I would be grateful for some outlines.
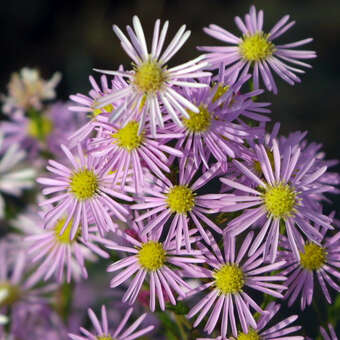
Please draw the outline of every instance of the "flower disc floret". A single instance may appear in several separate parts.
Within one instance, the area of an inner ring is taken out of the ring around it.
[[[62,235],[60,235],[61,232],[66,221],[66,218],[60,218],[55,225],[54,229],[55,233],[55,236],[59,243],[70,244],[79,236],[80,236],[80,229],[78,226],[78,230],[76,234],[76,235],[72,241],[71,238],[71,234],[73,222],[73,219],[71,219]]]
[[[177,185],[171,188],[171,189],[167,195],[167,199],[166,199],[169,209],[173,212],[181,214],[185,214],[190,211],[192,210],[192,209],[195,205],[195,195],[191,189],[184,185]]]
[[[153,241],[149,241],[149,242],[143,244],[141,248],[138,253],[138,257],[140,265],[144,268],[149,271],[155,271],[159,269],[164,265],[166,258],[166,252],[163,247],[162,243],[157,242]]]
[[[1,296],[0,307],[11,305],[20,299],[20,295],[21,295],[19,287],[16,285],[11,284],[10,282],[4,281],[5,282],[0,282],[0,290]]]
[[[104,113],[104,112],[109,113],[113,112],[114,108],[115,107],[111,104],[109,104],[101,108],[97,108],[93,110],[92,115],[94,118],[98,116],[99,114]]]
[[[40,117],[37,119],[33,119],[29,121],[28,128],[28,134],[34,138],[38,140],[45,141],[46,137],[50,135],[53,130],[53,123],[48,117],[42,116],[44,117]]]
[[[235,294],[241,291],[245,283],[244,274],[242,270],[237,265],[225,264],[218,270],[214,274],[216,288],[223,294]]]
[[[263,32],[258,32],[253,35],[248,36],[244,36],[243,41],[239,44],[239,48],[240,52],[244,59],[255,62],[263,60],[267,58],[272,55],[275,50],[275,46],[268,38],[268,34],[264,34]]]
[[[95,194],[99,186],[98,179],[96,175],[93,171],[87,169],[83,169],[75,173],[71,176],[71,180],[70,185],[71,191],[78,200],[86,200],[92,198]]]
[[[109,335],[102,335],[104,336],[99,336],[95,338],[98,340],[115,340]]]
[[[261,340],[261,338],[258,333],[254,330],[253,329],[249,329],[248,333],[244,333],[242,332],[238,334],[237,340]]]
[[[148,60],[142,64],[136,69],[134,79],[134,83],[142,92],[147,93],[152,93],[156,92],[160,90],[166,78],[165,72],[162,68],[156,61]]]
[[[120,147],[125,149],[129,151],[133,150],[137,148],[142,144],[143,140],[143,134],[138,134],[139,124],[137,121],[130,121],[130,122],[120,129],[114,134],[112,136],[116,141],[116,142]]]
[[[269,186],[266,190],[264,194],[264,201],[266,209],[270,213],[275,217],[283,218],[292,215],[295,206],[297,201],[296,192],[288,184],[284,184],[280,183],[280,184],[273,186]]]
[[[307,243],[304,247],[304,251],[300,253],[300,263],[302,267],[310,271],[312,271],[320,269],[325,263],[327,254],[324,248],[314,243]]]
[[[190,117],[189,119],[184,119],[183,121],[184,125],[189,131],[194,133],[207,131],[206,130],[210,127],[211,123],[211,115],[207,108],[200,104],[199,109],[199,113],[196,113],[190,110],[187,110],[188,113]]]

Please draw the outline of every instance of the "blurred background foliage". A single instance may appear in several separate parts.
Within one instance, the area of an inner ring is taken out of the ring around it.
[[[235,15],[243,16],[253,3],[265,11],[265,29],[269,30],[283,15],[289,13],[296,24],[279,42],[285,43],[311,37],[316,40],[306,48],[317,50],[318,58],[312,61],[313,68],[302,77],[302,83],[292,87],[279,81],[279,95],[266,94],[258,99],[272,102],[272,120],[281,122],[281,131],[286,134],[295,130],[309,130],[308,139],[323,144],[329,159],[336,158],[340,159],[340,120],[339,116],[340,82],[340,0],[258,0],[254,1],[242,0],[110,0],[11,0],[2,3],[0,10],[0,22],[2,46],[0,76],[0,93],[7,92],[6,85],[12,72],[26,66],[40,68],[43,78],[48,79],[56,71],[62,72],[63,78],[58,88],[59,98],[67,99],[69,94],[89,91],[88,75],[92,73],[92,68],[115,69],[121,64],[128,66],[129,59],[121,48],[111,28],[112,24],[116,24],[122,28],[131,23],[132,15],[139,15],[146,33],[150,40],[155,18],[170,19],[169,39],[184,22],[192,32],[191,38],[171,61],[170,65],[181,63],[198,55],[196,45],[215,45],[216,41],[204,34],[201,28],[213,22],[235,33],[239,33],[233,21]],[[308,321],[318,319],[321,324],[339,319],[340,307],[340,296],[330,309],[321,302],[314,310],[321,309],[314,319],[309,313],[303,315],[304,324],[309,323],[315,335],[318,325]],[[332,197],[336,204],[330,209],[337,209],[340,203],[340,198]],[[301,314],[296,307],[294,312]],[[335,171],[340,171],[339,165]]]

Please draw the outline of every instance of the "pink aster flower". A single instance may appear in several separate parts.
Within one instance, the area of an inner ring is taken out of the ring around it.
[[[239,170],[248,179],[248,183],[242,184],[228,178],[221,178],[222,182],[231,188],[236,189],[235,193],[227,194],[219,202],[222,211],[230,212],[235,211],[243,211],[241,215],[230,222],[227,227],[228,231],[233,236],[238,235],[260,221],[264,221],[261,225],[261,230],[249,251],[249,255],[253,255],[265,239],[265,251],[264,256],[270,255],[270,261],[275,261],[278,246],[280,222],[284,222],[289,242],[295,256],[299,258],[299,253],[296,240],[301,231],[311,240],[318,242],[322,239],[322,234],[311,224],[316,223],[326,228],[332,229],[331,219],[312,207],[310,203],[313,192],[320,189],[314,187],[314,183],[326,171],[327,167],[323,166],[312,173],[307,173],[313,163],[313,159],[307,164],[297,165],[301,154],[300,148],[288,145],[282,150],[277,143],[274,139],[272,150],[267,151],[264,145],[254,146],[261,173],[261,176],[256,175],[243,164],[235,159],[234,164]]]
[[[31,209],[27,213],[19,215],[11,224],[25,234],[24,242],[27,247],[27,254],[31,262],[39,265],[29,279],[29,283],[38,283],[41,279],[46,280],[55,275],[57,281],[62,282],[66,273],[66,281],[70,282],[73,277],[77,282],[82,277],[87,279],[87,273],[85,261],[95,261],[98,255],[104,258],[108,258],[109,254],[101,249],[99,246],[102,242],[102,238],[96,235],[96,227],[89,227],[88,239],[86,244],[80,234],[80,230],[81,226],[79,226],[75,238],[70,240],[71,222],[70,222],[62,235],[59,235],[67,217],[62,217],[58,220],[53,228],[47,230],[43,228],[43,220],[41,216],[43,212],[38,213],[35,209]],[[48,205],[44,207],[46,212],[52,208],[52,207]]]
[[[128,122],[131,118],[140,121],[140,133],[144,127],[145,120],[149,119],[152,133],[156,135],[156,125],[163,127],[162,106],[167,113],[178,125],[182,125],[179,114],[189,119],[188,109],[198,113],[199,109],[183,96],[177,89],[187,87],[203,87],[207,85],[192,81],[193,78],[201,78],[210,74],[201,70],[207,65],[202,56],[175,67],[168,68],[167,63],[180,49],[190,36],[190,31],[185,31],[185,24],[180,28],[166,49],[162,52],[163,47],[168,28],[168,20],[161,29],[159,20],[155,21],[151,51],[148,50],[143,30],[139,18],[134,15],[133,20],[133,29],[127,25],[130,41],[116,25],[112,27],[121,42],[122,47],[132,60],[134,64],[133,70],[127,71],[96,70],[103,73],[121,76],[128,79],[129,86],[98,99],[98,108],[110,104],[118,99],[124,99],[124,103],[114,110],[111,118],[112,122],[122,117],[123,122]]]
[[[168,160],[167,154],[177,157],[182,157],[183,153],[176,148],[168,146],[164,143],[165,138],[177,138],[183,135],[179,133],[175,134],[168,131],[157,132],[157,136],[153,137],[150,132],[147,126],[138,135],[139,125],[137,121],[132,120],[123,127],[100,121],[95,124],[101,129],[97,136],[89,141],[89,152],[95,157],[105,157],[108,163],[108,169],[114,172],[112,183],[113,187],[119,182],[123,188],[130,173],[132,178],[136,192],[142,192],[144,185],[144,168],[146,168],[159,177],[165,179],[163,172],[169,173]]]
[[[183,239],[187,250],[191,250],[191,244],[189,236],[189,225],[195,226],[205,241],[209,243],[209,239],[205,230],[206,226],[221,234],[222,230],[210,219],[205,215],[216,212],[211,208],[223,194],[209,194],[201,195],[196,192],[221,172],[221,164],[217,163],[199,177],[195,178],[199,170],[196,167],[192,159],[188,158],[188,163],[179,168],[179,177],[178,184],[172,183],[168,178],[162,179],[150,179],[150,185],[144,189],[146,195],[143,199],[144,203],[138,203],[131,206],[132,209],[139,210],[151,209],[145,212],[135,219],[137,222],[152,217],[143,230],[143,235],[145,235],[153,230],[162,229],[168,221],[170,225],[167,235],[168,240],[176,239],[177,247],[179,251]]]
[[[98,116],[104,117],[108,117],[109,115],[120,102],[113,101],[109,104],[99,109],[95,106],[99,99],[108,94],[124,89],[128,84],[119,76],[117,76],[112,80],[110,86],[106,76],[102,75],[100,79],[100,86],[91,75],[89,79],[92,87],[87,96],[80,93],[70,96],[70,99],[77,105],[71,105],[69,109],[75,112],[86,113],[89,117],[89,121],[71,135],[69,136],[70,146],[71,147],[81,142],[90,136],[95,126],[94,124],[96,121]]]
[[[188,318],[197,317],[193,325],[194,327],[198,326],[211,310],[210,315],[204,329],[210,335],[215,328],[218,321],[221,320],[221,336],[225,337],[230,326],[233,335],[237,336],[236,320],[240,320],[242,331],[246,333],[250,330],[249,326],[256,330],[257,324],[251,313],[251,308],[262,314],[265,313],[252,298],[249,292],[249,288],[271,295],[277,298],[282,298],[282,291],[287,288],[278,282],[286,280],[286,277],[281,275],[272,275],[271,272],[281,268],[285,261],[281,261],[268,265],[264,265],[264,261],[262,257],[263,250],[263,246],[250,257],[246,257],[247,250],[251,247],[254,234],[251,230],[247,235],[236,254],[236,243],[235,238],[231,238],[228,234],[224,233],[223,244],[224,254],[223,256],[219,246],[210,233],[211,243],[211,247],[208,248],[199,243],[197,243],[206,260],[205,266],[195,271],[197,277],[203,278],[205,282],[185,295],[190,297],[202,291],[209,290],[206,294],[190,311],[187,316]]]
[[[212,155],[217,162],[226,162],[228,157],[233,158],[241,152],[239,151],[247,137],[252,138],[256,137],[255,129],[238,122],[237,119],[241,114],[246,113],[248,107],[248,97],[237,98],[239,89],[249,77],[245,77],[232,85],[226,85],[222,82],[212,82],[212,78],[208,77],[206,83],[213,85],[203,88],[186,89],[183,94],[188,100],[190,99],[199,109],[199,113],[188,110],[189,118],[182,118],[183,127],[179,127],[175,123],[169,124],[168,128],[172,131],[177,131],[184,135],[177,140],[176,149],[184,150],[187,156],[191,155],[194,159],[197,168],[202,161],[207,170],[209,167],[209,160]],[[186,156],[181,161],[186,163]],[[259,90],[255,92],[259,94],[263,91]]]
[[[260,75],[267,89],[277,94],[277,87],[272,74],[272,70],[281,78],[291,85],[302,80],[294,73],[304,73],[304,71],[288,64],[293,64],[304,67],[311,67],[310,65],[300,60],[315,58],[317,54],[313,51],[299,50],[293,48],[304,45],[312,41],[312,38],[302,40],[291,43],[280,45],[274,44],[274,40],[282,35],[296,23],[293,21],[288,24],[289,15],[285,15],[267,34],[263,30],[263,10],[257,12],[255,6],[251,6],[249,13],[245,15],[244,21],[237,16],[234,21],[244,36],[238,37],[217,25],[211,25],[203,30],[209,35],[225,43],[235,45],[233,46],[208,46],[199,48],[204,51],[209,52],[206,57],[209,63],[217,68],[221,62],[228,66],[227,72],[236,79],[240,73],[243,75],[248,73],[250,67],[253,67],[253,78],[255,90],[259,87]]]
[[[112,242],[107,242],[107,248],[118,251],[122,251],[132,254],[110,265],[107,270],[109,272],[121,271],[111,281],[111,288],[117,287],[134,276],[129,286],[122,299],[123,302],[134,303],[140,292],[143,284],[148,276],[150,295],[149,300],[150,310],[154,312],[156,305],[156,299],[157,297],[161,310],[165,310],[165,300],[168,299],[174,306],[176,302],[174,291],[184,298],[184,291],[191,288],[181,277],[178,269],[172,269],[171,266],[175,266],[180,269],[186,263],[194,264],[204,262],[204,260],[194,256],[200,254],[200,251],[183,251],[177,252],[176,245],[173,241],[160,241],[161,232],[154,232],[147,236],[142,235],[143,225],[135,223],[133,227],[138,238],[133,238],[126,233],[119,230],[116,232],[128,245],[123,245]],[[192,242],[197,241],[197,237],[191,235],[196,231],[192,231],[189,236]],[[197,267],[192,264],[192,272]]]
[[[71,168],[53,160],[49,160],[47,168],[53,175],[51,178],[41,177],[36,180],[45,187],[42,192],[45,195],[56,194],[40,203],[40,206],[56,204],[44,216],[44,225],[48,228],[53,228],[57,221],[66,214],[67,216],[60,230],[60,236],[64,233],[67,228],[71,228],[69,235],[71,240],[73,240],[78,230],[79,224],[81,224],[81,232],[86,242],[88,239],[88,233],[89,223],[94,222],[101,236],[109,230],[116,230],[116,225],[111,216],[125,222],[128,209],[114,199],[129,201],[133,200],[125,194],[116,191],[110,188],[112,178],[104,164],[97,159],[90,156],[85,156],[79,144],[77,150],[77,158],[73,155],[67,147],[63,145],[60,146],[71,164]]]
[[[146,313],[142,314],[132,325],[128,327],[125,331],[123,330],[127,323],[133,311],[133,307],[127,310],[118,326],[112,332],[109,328],[109,323],[107,313],[104,304],[101,309],[101,322],[96,316],[92,309],[88,310],[89,317],[92,323],[94,328],[94,332],[90,332],[81,326],[80,331],[83,335],[79,336],[79,335],[69,333],[69,337],[73,340],[90,340],[97,339],[114,340],[112,339],[121,340],[133,340],[139,338],[153,330],[155,326],[150,325],[139,330],[137,330],[147,315]]]
[[[280,257],[286,261],[285,269],[282,273],[288,277],[287,281],[288,289],[283,298],[288,299],[288,306],[291,306],[301,294],[300,305],[302,310],[312,303],[315,282],[313,278],[316,278],[328,303],[332,303],[327,284],[338,292],[340,292],[340,265],[339,261],[340,253],[340,232],[331,237],[325,237],[317,243],[306,241],[300,236],[296,241],[298,247],[300,258],[296,259],[285,237],[280,244],[283,249],[280,253]],[[321,231],[323,237],[325,234],[325,230]]]

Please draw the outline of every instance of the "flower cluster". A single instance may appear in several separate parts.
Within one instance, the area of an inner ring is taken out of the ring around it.
[[[113,30],[131,61],[131,67],[96,71],[102,73],[99,83],[90,75],[91,89],[87,95],[78,93],[70,96],[71,103],[55,103],[49,106],[42,102],[55,96],[54,87],[59,79],[57,74],[49,81],[42,80],[37,72],[25,69],[12,77],[3,109],[9,117],[1,126],[5,151],[0,162],[0,172],[5,174],[0,181],[0,191],[16,195],[33,186],[32,178],[36,175],[42,195],[35,198],[36,202],[10,220],[17,233],[7,238],[3,246],[11,254],[6,261],[14,267],[9,278],[4,270],[0,270],[0,305],[6,309],[29,299],[41,305],[39,294],[51,292],[50,280],[61,289],[90,280],[92,268],[103,263],[112,277],[106,295],[121,299],[111,311],[101,306],[101,322],[92,308],[87,310],[94,329],[79,328],[82,335],[76,335],[78,326],[62,325],[56,338],[64,339],[64,333],[74,340],[132,340],[158,330],[152,322],[139,327],[148,316],[144,311],[130,327],[124,329],[133,311],[130,307],[114,328],[115,311],[132,304],[136,313],[146,309],[157,314],[172,338],[189,330],[197,338],[205,333],[218,339],[257,340],[302,339],[301,326],[290,326],[299,318],[281,305],[286,303],[289,307],[299,300],[302,311],[311,304],[316,293],[313,285],[318,282],[326,301],[332,304],[332,295],[340,290],[340,234],[334,212],[328,215],[323,208],[339,190],[340,176],[328,169],[337,163],[324,157],[319,145],[307,141],[303,132],[294,132],[286,137],[279,135],[279,124],[271,125],[270,103],[261,101],[260,77],[267,91],[279,93],[273,73],[292,85],[301,81],[297,74],[305,72],[298,67],[311,67],[301,60],[315,58],[316,52],[294,49],[311,42],[311,38],[281,45],[273,42],[294,24],[286,15],[267,33],[263,29],[263,11],[252,6],[244,19],[234,18],[242,34],[241,38],[214,24],[203,30],[209,35],[232,46],[212,46],[198,47],[206,53],[177,66],[167,65],[191,35],[184,24],[165,47],[169,23],[156,20],[149,48],[138,16],[134,16],[126,34],[114,25]],[[35,169],[9,171],[27,155]],[[22,251],[15,261],[13,250],[22,242]],[[17,316],[22,324],[27,314]],[[322,327],[324,339],[330,338]],[[5,205],[1,195],[0,208]],[[25,279],[20,284],[25,267]],[[331,337],[336,334],[330,326]]]

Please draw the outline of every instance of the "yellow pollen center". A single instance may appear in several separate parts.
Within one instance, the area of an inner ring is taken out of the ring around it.
[[[268,34],[264,34],[263,32],[258,32],[253,35],[249,36],[244,36],[243,41],[239,44],[239,48],[240,52],[244,59],[249,61],[254,62],[263,60],[272,55],[275,50],[275,46],[272,42],[268,40]]]
[[[195,205],[195,195],[191,189],[186,186],[182,185],[176,185],[170,189],[169,193],[167,193],[167,197],[166,201],[168,204],[169,209],[173,212],[181,214],[186,214],[187,212],[192,210],[192,209]]]
[[[140,264],[142,267],[149,271],[155,271],[159,269],[164,265],[166,258],[166,253],[161,243],[153,241],[149,241],[149,242],[143,244],[137,256]]]
[[[55,225],[54,230],[57,241],[61,243],[70,244],[75,240],[76,240],[79,235],[80,237],[80,227],[79,227],[73,240],[71,240],[71,232],[73,221],[73,219],[71,219],[66,228],[63,234],[61,236],[60,234],[64,225],[66,221],[66,218],[60,218]]]
[[[70,185],[71,191],[78,200],[86,200],[92,198],[95,194],[99,186],[98,179],[96,175],[93,171],[86,169],[77,172],[72,175],[70,179],[71,179]]]
[[[268,212],[272,214],[274,217],[278,217],[282,218],[286,217],[291,216],[294,211],[295,206],[297,201],[296,192],[287,184],[283,184],[281,183],[275,186],[269,186],[266,190],[264,194],[264,200],[265,206]]]
[[[163,84],[166,79],[166,73],[158,63],[154,61],[149,60],[138,67],[135,72],[135,76],[133,82],[142,92],[147,93],[153,93],[161,89]]]
[[[52,121],[48,118],[44,116],[42,116],[37,119],[33,119],[29,121],[28,128],[28,134],[34,138],[39,140],[41,141],[45,141],[46,137],[51,133],[53,129],[53,125]]]
[[[190,110],[187,110],[188,113],[190,117],[189,119],[183,119],[184,126],[191,132],[195,133],[199,132],[203,132],[207,130],[210,127],[211,123],[211,115],[207,109],[203,105],[199,105],[199,113],[196,113]]]
[[[242,270],[236,265],[225,264],[218,270],[212,275],[215,279],[215,284],[222,294],[235,294],[241,291],[245,283],[244,275]]]
[[[259,335],[255,330],[251,329],[249,329],[248,333],[244,333],[242,332],[238,334],[237,340],[259,340],[261,339]]]
[[[104,336],[99,336],[95,338],[98,340],[115,340],[110,336],[112,335],[102,335]]]
[[[143,133],[139,134],[138,135],[139,123],[136,121],[130,121],[130,122],[120,129],[115,133],[111,136],[117,141],[115,141],[120,147],[124,148],[129,151],[133,150],[139,147],[142,143],[144,138]]]
[[[5,307],[3,306],[11,305],[20,299],[21,292],[20,291],[19,287],[8,282],[6,281],[2,281],[4,282],[0,282],[0,307]]]
[[[325,249],[323,247],[319,246],[314,243],[307,243],[304,247],[304,252],[300,252],[300,263],[302,267],[306,269],[311,271],[320,269],[325,263],[327,254]]]
[[[222,86],[224,85],[219,85],[216,91],[212,100],[212,102],[214,102],[224,95],[228,90],[230,86],[228,85]]]
[[[93,118],[97,117],[99,114],[104,113],[110,113],[114,110],[114,106],[111,104],[109,104],[101,108],[97,108],[93,110],[92,115]]]

